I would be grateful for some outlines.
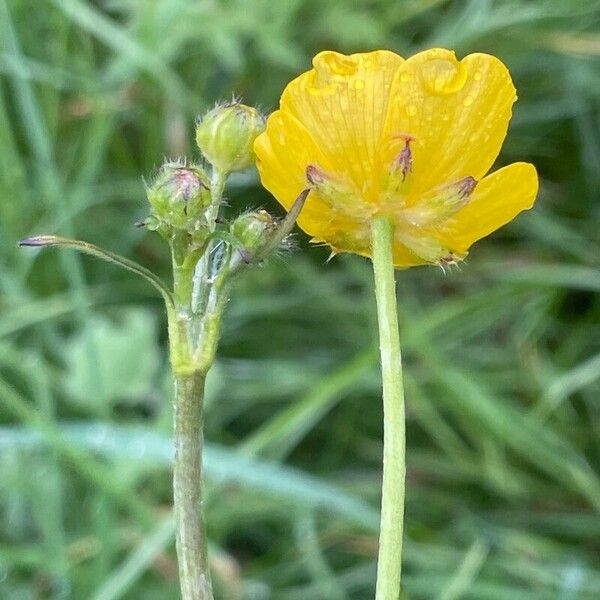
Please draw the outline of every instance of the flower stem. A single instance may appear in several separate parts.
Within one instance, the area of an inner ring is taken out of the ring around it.
[[[220,318],[228,294],[210,254],[212,243],[196,265],[193,255],[180,264],[173,258],[174,280],[174,307],[168,311],[171,362],[175,387],[174,410],[174,437],[175,451],[173,481],[173,492],[176,529],[176,538],[181,594],[183,600],[212,600],[213,596],[207,552],[207,540],[202,515],[203,402],[205,377],[213,362],[220,329]],[[212,203],[209,209],[208,222],[211,231],[215,229],[225,178],[215,171],[211,186]]]
[[[176,542],[179,565],[180,586],[183,600],[212,600],[213,596],[207,554],[207,544],[201,508],[202,456],[203,437],[202,430],[202,409],[204,390],[204,374],[199,371],[193,371],[189,373],[174,373],[175,391],[174,422],[174,436],[175,452],[173,482],[176,531]]]
[[[390,218],[382,216],[373,220],[372,227],[372,253],[379,334],[383,389],[384,429],[383,476],[376,600],[398,600],[400,588],[405,486],[405,420],[401,357],[393,260],[393,245],[394,225]]]

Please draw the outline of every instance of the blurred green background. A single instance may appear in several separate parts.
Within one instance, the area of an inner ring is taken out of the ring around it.
[[[168,277],[168,251],[156,236],[133,227],[146,213],[142,176],[150,176],[165,156],[198,155],[192,142],[194,117],[232,94],[272,111],[285,82],[310,66],[310,57],[322,48],[349,52],[387,47],[405,55],[435,45],[498,54],[512,71],[520,97],[499,163],[528,159],[539,168],[543,186],[535,209],[478,245],[459,271],[420,268],[397,273],[408,400],[408,484],[404,594],[411,599],[590,599],[600,597],[600,410],[600,201],[600,2],[593,0],[407,0],[227,0],[0,0],[0,599],[177,599],[178,595],[170,505],[170,394],[163,309],[152,288],[109,266],[69,252],[18,250],[15,241],[34,232],[62,233],[91,241],[127,255]],[[227,311],[218,360],[210,377],[206,421],[207,518],[218,599],[367,599],[373,596],[377,537],[382,421],[371,277],[368,261],[344,255],[326,264],[327,250],[308,247],[306,235],[297,233],[297,250],[248,273],[237,285]],[[232,211],[257,205],[282,214],[251,172],[233,179],[227,193]]]

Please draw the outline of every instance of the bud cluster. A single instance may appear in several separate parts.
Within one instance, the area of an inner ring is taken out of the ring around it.
[[[206,280],[213,279],[217,271],[223,274],[237,271],[240,266],[261,260],[279,245],[291,227],[288,223],[280,224],[265,210],[246,211],[226,224],[219,214],[225,182],[229,174],[249,167],[254,161],[253,145],[256,138],[265,128],[265,118],[258,110],[237,102],[218,105],[197,121],[195,135],[196,141],[205,161],[202,165],[182,161],[166,162],[159,170],[155,178],[147,187],[147,196],[152,211],[143,224],[162,235],[171,245],[175,265],[193,272],[197,264],[208,273]]]

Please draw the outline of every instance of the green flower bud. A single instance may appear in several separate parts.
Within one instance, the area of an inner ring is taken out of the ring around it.
[[[243,258],[247,261],[257,252],[264,248],[277,228],[277,223],[273,217],[265,210],[258,210],[260,211],[244,213],[237,217],[231,226],[231,233],[240,243],[244,250],[245,254]]]
[[[254,108],[238,103],[218,106],[206,114],[196,126],[196,141],[205,158],[216,168],[225,173],[241,170],[250,166],[254,161],[253,143],[256,138],[265,129],[265,117]]]
[[[202,217],[205,210],[210,204],[211,200],[208,178],[202,169],[193,165],[187,166],[177,163],[165,163],[161,168],[154,182],[147,187],[147,196],[152,208],[152,214],[155,221],[155,229],[159,229],[156,223],[161,223],[177,229],[195,229],[198,219]]]

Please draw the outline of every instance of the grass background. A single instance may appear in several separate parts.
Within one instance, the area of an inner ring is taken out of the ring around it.
[[[192,142],[193,117],[232,93],[271,111],[286,81],[309,66],[311,56],[324,47],[348,52],[384,47],[406,55],[433,45],[498,54],[512,71],[520,96],[500,163],[530,159],[539,169],[543,186],[535,209],[480,244],[457,273],[422,267],[398,273],[408,406],[408,480],[404,596],[413,599],[590,599],[600,597],[600,419],[599,414],[600,368],[600,201],[600,2],[593,0],[366,0],[269,0],[0,0],[0,599],[165,599],[178,597],[170,503],[170,391],[163,310],[152,288],[106,265],[66,252],[17,250],[16,240],[35,231],[75,235],[129,256],[167,276],[169,257],[159,238],[132,226],[146,214],[142,181],[167,155],[197,155]],[[227,310],[218,360],[210,377],[206,423],[207,517],[219,599],[339,600],[373,597],[382,429],[371,275],[366,260],[342,256],[325,265],[326,250],[307,247],[306,235],[297,234],[298,250],[248,274],[237,286]],[[252,172],[235,178],[227,191],[232,210],[261,205],[281,215]]]

